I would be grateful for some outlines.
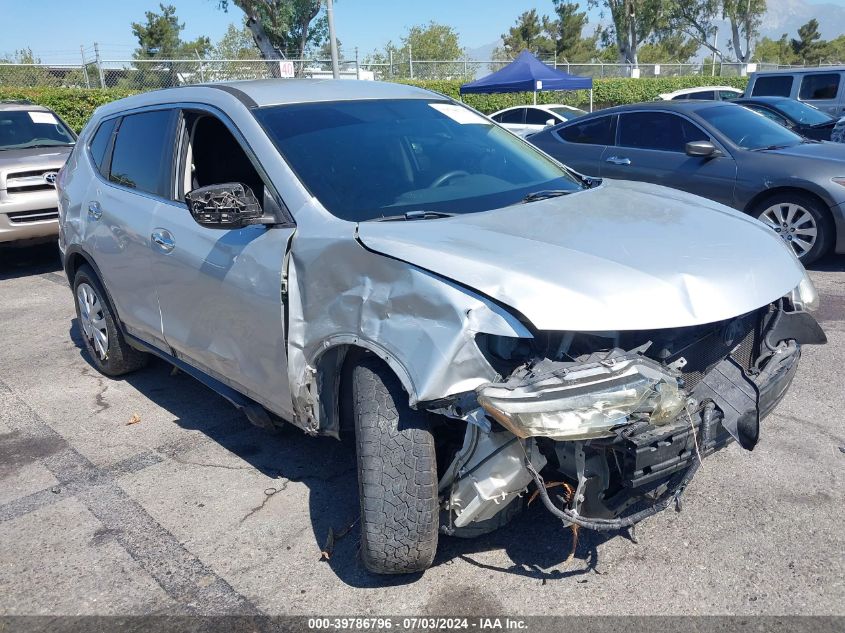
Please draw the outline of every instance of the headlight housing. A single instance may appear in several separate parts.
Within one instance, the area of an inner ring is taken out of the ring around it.
[[[793,305],[798,309],[810,312],[816,311],[819,306],[819,295],[812,281],[806,271],[802,279],[796,287],[790,292],[790,299]]]
[[[520,438],[541,436],[559,440],[576,440],[611,436],[613,428],[628,422],[633,413],[649,414],[652,424],[664,424],[676,418],[685,406],[686,396],[679,386],[678,379],[661,365],[641,356],[628,356],[589,363],[557,363],[545,360],[529,369],[520,370],[506,383],[484,385],[478,389],[478,402],[490,416]]]

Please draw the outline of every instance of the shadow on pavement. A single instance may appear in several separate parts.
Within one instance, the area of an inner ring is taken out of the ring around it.
[[[62,270],[60,255],[56,242],[34,246],[20,247],[12,247],[6,246],[0,247],[0,280],[20,278],[52,272],[58,272]]]

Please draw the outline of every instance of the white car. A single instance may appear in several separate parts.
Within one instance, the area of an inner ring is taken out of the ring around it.
[[[668,93],[662,93],[654,100],[686,100],[690,99],[699,100],[731,100],[743,96],[743,91],[729,86],[708,86],[683,89]]]
[[[517,106],[498,111],[489,117],[513,133],[524,138],[530,135],[541,131],[547,127],[571,120],[588,113],[586,111],[570,106],[559,104],[545,104],[541,105]]]

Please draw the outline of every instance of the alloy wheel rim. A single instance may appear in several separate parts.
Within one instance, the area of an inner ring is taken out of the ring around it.
[[[99,297],[93,287],[86,283],[81,283],[77,289],[77,299],[80,312],[81,325],[84,335],[100,360],[106,360],[109,346],[109,339],[105,316]]]
[[[780,236],[793,250],[798,257],[802,257],[811,251],[815,244],[818,236],[818,228],[815,220],[811,213],[799,204],[785,202],[775,204],[769,207],[758,217]]]

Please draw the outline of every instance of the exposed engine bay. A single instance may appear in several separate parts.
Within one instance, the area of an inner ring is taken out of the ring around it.
[[[825,335],[811,315],[786,299],[732,319],[699,326],[647,331],[574,333],[541,333],[532,340],[479,335],[477,343],[503,380],[483,385],[453,403],[448,414],[468,421],[465,436],[442,474],[439,487],[443,517],[441,530],[447,534],[472,535],[496,529],[516,513],[533,482],[545,507],[567,524],[601,531],[629,527],[675,503],[679,509],[681,495],[704,458],[735,440],[745,449],[752,450],[758,441],[760,420],[772,410],[788,388],[798,364],[801,344],[825,343]],[[547,488],[562,484],[570,493],[554,500]]]

